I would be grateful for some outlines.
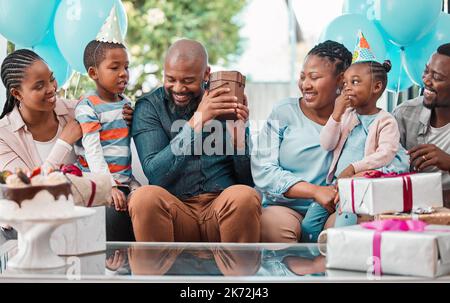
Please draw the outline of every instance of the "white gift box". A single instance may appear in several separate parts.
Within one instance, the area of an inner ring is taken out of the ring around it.
[[[371,275],[374,268],[374,262],[380,262],[382,273],[386,274],[407,275],[427,277],[436,277],[450,273],[450,226],[436,225],[428,225],[425,232],[417,232],[385,231],[381,233],[380,260],[374,257],[373,243],[375,230],[366,229],[359,225],[340,228],[332,228],[327,230],[327,247],[326,252],[327,268],[331,268],[358,271],[364,271]]]
[[[107,250],[106,249],[106,229],[105,206],[91,208],[96,210],[95,214],[61,226],[55,230],[50,239],[51,248],[57,255],[77,255]]]
[[[388,178],[344,178],[338,180],[338,184],[340,200],[341,211],[359,214],[375,215],[385,213],[404,212],[404,177],[390,177]],[[420,173],[408,175],[411,181],[412,199],[412,208],[420,207],[424,208],[429,207],[443,207],[441,173],[436,173]],[[353,200],[352,197],[352,181],[353,183]]]

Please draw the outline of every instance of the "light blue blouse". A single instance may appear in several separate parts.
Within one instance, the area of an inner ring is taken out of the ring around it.
[[[353,128],[347,139],[345,143],[338,162],[336,169],[335,176],[339,176],[341,172],[351,164],[356,162],[364,158],[364,153],[367,136],[369,131],[369,127],[378,115],[378,113],[373,115],[361,115],[357,114],[357,118],[361,122]]]
[[[276,104],[259,134],[252,150],[251,165],[253,178],[256,186],[263,194],[263,206],[274,205],[288,206],[304,215],[313,199],[287,199],[283,194],[293,185],[301,181],[305,181],[317,185],[326,185],[326,178],[332,159],[332,153],[321,149],[319,138],[323,126],[312,121],[305,116],[300,108],[298,99],[290,98],[281,101]]]
[[[358,115],[357,116],[360,122],[351,132],[347,139],[336,167],[335,177],[339,176],[342,171],[351,164],[364,158],[364,151],[369,127],[376,118],[378,114],[370,115]],[[409,158],[404,149],[399,142],[399,149],[391,163],[381,168],[373,168],[386,173],[392,173],[390,172],[403,173],[409,171]]]

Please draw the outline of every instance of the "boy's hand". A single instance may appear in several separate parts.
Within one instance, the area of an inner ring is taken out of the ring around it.
[[[127,125],[131,125],[132,123],[134,113],[134,109],[130,106],[131,105],[125,104],[123,108],[123,117],[127,124]]]
[[[350,99],[346,96],[342,94],[341,95],[337,97],[332,115],[333,119],[337,122],[340,122],[342,116],[347,109],[348,108],[350,107],[351,103]]]
[[[125,262],[125,258],[124,253],[119,250],[115,250],[115,251],[114,255],[109,257],[106,261],[106,266],[109,270],[114,271],[116,271],[123,266]]]
[[[117,211],[127,211],[127,200],[124,193],[117,188],[118,187],[113,187],[112,190],[112,201]]]

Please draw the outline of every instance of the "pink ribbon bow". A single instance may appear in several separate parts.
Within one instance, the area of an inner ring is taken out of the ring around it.
[[[415,232],[424,232],[428,223],[418,220],[407,220],[389,219],[387,220],[379,220],[370,222],[362,223],[361,226],[366,229],[376,230],[373,237],[373,252],[372,254],[375,260],[374,265],[374,270],[375,274],[380,275],[382,274],[381,263],[381,238],[382,232],[388,231]]]
[[[389,173],[387,174],[380,171],[375,170],[364,173],[364,178],[388,178],[401,177],[403,182],[403,212],[408,212],[412,210],[413,202],[413,190],[410,175],[415,173],[405,173],[399,174],[395,173]],[[355,205],[354,182],[355,179],[351,179],[351,199],[352,213],[356,213]]]

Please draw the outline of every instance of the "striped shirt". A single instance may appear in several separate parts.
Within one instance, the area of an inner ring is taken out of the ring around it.
[[[82,98],[75,110],[75,118],[79,122],[82,129],[83,135],[81,142],[82,146],[78,144],[74,147],[77,155],[77,165],[84,171],[89,172],[110,174],[112,185],[128,184],[131,180],[131,169],[130,130],[123,117],[122,111],[125,104],[132,104],[124,95],[122,101],[112,102],[103,101],[98,95],[92,94]]]

